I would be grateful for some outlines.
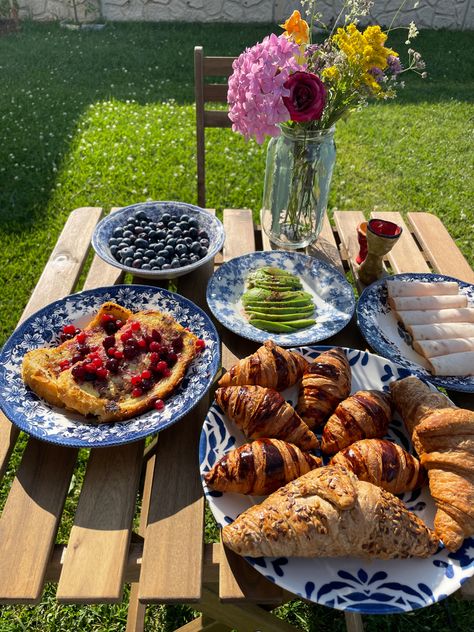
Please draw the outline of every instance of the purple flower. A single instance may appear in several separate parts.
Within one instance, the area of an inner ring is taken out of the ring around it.
[[[398,57],[393,55],[389,55],[387,58],[388,67],[390,72],[395,75],[399,74],[402,70],[402,66],[400,61]]]
[[[233,124],[232,129],[242,134],[247,140],[254,135],[259,144],[263,143],[266,135],[278,136],[280,132],[277,124],[290,120],[290,115],[283,101],[283,97],[289,96],[289,89],[284,86],[291,72],[303,70],[307,67],[298,63],[297,58],[300,54],[299,46],[286,37],[272,34],[256,45],[245,50],[233,63],[233,73],[229,79],[228,88],[229,117]]]
[[[289,96],[283,96],[283,101],[289,112],[292,121],[299,122],[306,122],[320,119],[323,111],[326,100],[326,89],[319,77],[312,73],[299,71],[292,74],[285,83],[285,88],[289,88]]]
[[[374,77],[375,81],[380,84],[384,81],[385,77],[384,72],[379,68],[374,66],[369,70],[370,74]]]

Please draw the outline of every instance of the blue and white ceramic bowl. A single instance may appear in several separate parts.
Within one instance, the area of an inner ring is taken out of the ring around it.
[[[327,339],[345,327],[350,320],[355,308],[355,300],[352,288],[343,275],[334,267],[324,261],[303,254],[286,251],[265,251],[252,253],[231,259],[216,270],[209,281],[207,289],[207,302],[214,316],[228,329],[241,336],[257,342],[263,342],[270,337],[280,346],[296,346],[309,344]],[[263,331],[250,324],[245,316],[241,299],[246,287],[246,280],[249,273],[264,266],[273,266],[289,272],[299,277],[303,285],[303,289],[312,294],[316,309],[315,314],[316,324],[291,334],[279,334]]]
[[[469,537],[455,554],[440,547],[436,554],[426,559],[365,560],[360,558],[329,558],[267,557],[246,559],[256,570],[281,587],[305,599],[333,608],[367,614],[379,614],[408,612],[437,602],[454,592],[474,573],[474,539]],[[205,486],[204,476],[223,455],[246,442],[242,432],[223,413],[215,401],[209,411],[202,430],[199,455],[201,475],[206,498],[216,520],[221,528],[234,521],[241,512],[253,505],[261,502],[262,498],[214,491]],[[378,356],[358,350],[344,349],[352,370],[352,392],[362,389],[389,390],[389,382],[408,376],[410,372],[396,364]],[[428,525],[433,526],[435,506],[427,487],[401,495],[403,502]],[[411,443],[400,418],[396,415],[390,426],[387,438],[412,451]],[[311,360],[328,347],[307,347],[295,349]],[[296,405],[298,386],[283,391],[284,399]]]
[[[176,422],[195,406],[207,391],[220,364],[220,346],[217,332],[209,317],[193,303],[181,296],[156,287],[125,285],[119,285],[86,291],[65,297],[40,310],[29,318],[14,332],[0,353],[0,407],[8,418],[22,430],[39,439],[62,445],[81,448],[103,447],[132,442],[159,431]],[[156,309],[169,313],[180,323],[205,340],[205,348],[191,363],[181,384],[165,402],[165,407],[162,411],[153,410],[126,421],[111,423],[93,424],[79,414],[53,406],[37,396],[22,380],[21,369],[23,358],[26,352],[34,348],[53,346],[59,344],[59,331],[64,325],[73,323],[80,327],[85,325],[105,301],[113,301],[133,311]]]
[[[155,280],[176,278],[192,272],[212,259],[223,246],[225,238],[225,234],[223,226],[219,219],[210,213],[196,206],[182,202],[166,201],[140,203],[128,206],[106,216],[97,225],[92,238],[92,244],[98,256],[111,265],[136,276]],[[176,269],[160,270],[143,270],[123,265],[110,253],[109,241],[115,229],[122,226],[139,211],[143,211],[153,221],[158,221],[166,213],[177,218],[184,214],[197,219],[200,228],[208,233],[209,239],[208,254],[197,262]]]
[[[433,376],[425,366],[425,360],[413,349],[411,336],[401,325],[396,318],[388,302],[386,280],[394,279],[408,281],[412,280],[428,282],[455,281],[459,284],[460,293],[467,296],[469,306],[474,308],[474,285],[459,280],[445,275],[433,273],[405,273],[386,277],[367,287],[360,296],[357,307],[357,314],[358,324],[364,336],[373,349],[385,357],[391,359],[409,370],[413,375],[450,390],[468,392],[474,392],[474,376],[461,377],[447,376]]]

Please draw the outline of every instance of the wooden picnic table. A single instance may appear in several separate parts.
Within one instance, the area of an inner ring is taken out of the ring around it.
[[[204,544],[204,501],[198,467],[198,443],[200,430],[211,400],[208,393],[184,419],[163,431],[147,448],[143,440],[123,446],[91,449],[67,545],[55,542],[65,502],[78,459],[78,450],[28,439],[0,518],[0,604],[38,604],[46,582],[57,582],[58,602],[84,604],[121,602],[125,583],[132,584],[127,630],[143,630],[146,604],[184,603],[203,613],[201,617],[179,629],[183,632],[220,632],[226,630],[277,632],[297,629],[270,613],[269,609],[294,597],[265,579],[242,559],[216,544]],[[474,283],[474,273],[439,219],[429,213],[408,213],[406,224],[399,213],[379,213],[375,215],[403,225],[403,235],[388,256],[388,266],[394,273],[436,271]],[[76,286],[90,249],[91,236],[103,210],[89,206],[72,211],[19,322],[47,304],[81,288]],[[215,265],[239,255],[271,247],[253,222],[250,209],[230,209],[223,211],[227,242],[214,263],[202,267],[197,273],[177,279],[177,290],[206,310],[205,287]],[[307,252],[328,261],[345,273],[351,269],[358,249],[356,226],[365,219],[361,212],[334,212],[334,228],[326,218],[321,237]],[[219,326],[222,343],[222,365],[226,368],[258,347],[257,343],[248,342]],[[87,289],[122,282],[121,272],[94,257],[82,288]],[[20,432],[0,413],[0,480],[4,475]],[[353,321],[325,344],[365,349],[367,345]],[[345,613],[348,630],[363,630],[361,615]],[[453,400],[466,407],[473,407],[472,397],[453,392]],[[133,522],[138,500],[141,504],[140,526],[134,532]],[[464,596],[474,596],[474,584],[471,580],[463,586]]]

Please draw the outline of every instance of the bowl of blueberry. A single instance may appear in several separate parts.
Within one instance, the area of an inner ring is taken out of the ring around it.
[[[97,254],[107,263],[140,277],[158,279],[172,279],[190,273],[214,257],[223,245],[225,237],[223,225],[215,216],[196,206],[182,202],[162,201],[141,203],[128,206],[108,215],[99,222],[93,234],[92,244]]]

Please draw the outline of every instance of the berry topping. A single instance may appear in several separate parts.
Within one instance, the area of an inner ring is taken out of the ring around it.
[[[84,381],[86,372],[83,365],[77,365],[73,367],[71,372],[73,377],[76,381]]]
[[[61,371],[67,370],[70,366],[70,362],[67,358],[59,362],[59,367]]]
[[[200,351],[204,349],[206,345],[204,340],[203,339],[199,339],[195,341],[195,346],[198,351]]]
[[[84,343],[86,339],[86,335],[85,332],[82,331],[77,334],[76,339],[78,343],[82,344]]]
[[[168,358],[167,361],[170,366],[175,364],[178,359],[177,353],[171,352],[168,354]]]
[[[132,397],[137,398],[143,395],[143,389],[137,386],[132,391]]]
[[[152,376],[150,371],[148,370],[143,370],[141,374],[141,378],[144,379],[150,379],[151,377]]]
[[[110,347],[108,348],[107,348],[106,352],[109,357],[115,357],[117,350],[115,347]]]
[[[162,337],[160,333],[155,329],[153,329],[151,333],[152,339],[157,342],[161,342]]]
[[[155,352],[160,352],[161,350],[161,345],[159,342],[153,341],[152,341],[149,346],[150,351]]]
[[[102,380],[106,380],[108,376],[108,371],[105,367],[101,367],[96,370],[96,374],[97,378]]]
[[[136,321],[134,321],[131,323],[131,327],[132,331],[139,331],[141,328],[140,323]]]
[[[115,341],[115,336],[111,335],[105,338],[102,343],[104,348],[107,349],[115,346],[116,339]]]
[[[181,351],[183,348],[183,341],[182,337],[178,336],[172,340],[171,345],[174,351],[177,352]]]
[[[131,377],[131,381],[132,385],[136,386],[141,384],[141,378],[139,375],[135,375]]]
[[[105,366],[110,372],[114,373],[118,373],[119,369],[119,361],[115,359],[110,359],[106,362]]]
[[[165,405],[162,399],[157,399],[154,403],[154,408],[157,410],[161,410],[163,409]]]
[[[76,328],[74,325],[70,324],[71,325],[66,325],[62,328],[62,332],[67,335],[74,335],[76,332]]]

